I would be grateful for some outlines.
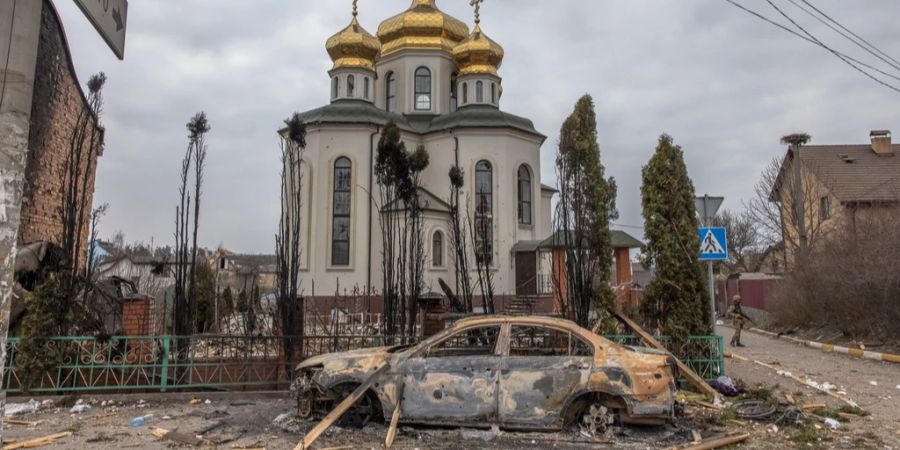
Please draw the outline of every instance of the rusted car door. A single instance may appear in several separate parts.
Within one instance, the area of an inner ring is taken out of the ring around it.
[[[573,394],[585,388],[587,384],[593,361],[591,346],[566,330],[540,325],[523,325],[512,324],[509,333],[508,353],[501,358],[501,372],[499,380],[499,420],[504,426],[527,428],[542,428],[552,426],[562,413],[567,399]]]
[[[453,334],[429,347],[421,356],[408,359],[403,365],[404,389],[401,418],[408,422],[420,422],[442,424],[482,423],[496,418],[497,381],[500,359],[498,348],[501,325],[468,328]]]

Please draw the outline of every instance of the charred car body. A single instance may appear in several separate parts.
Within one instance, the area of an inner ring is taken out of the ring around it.
[[[558,430],[577,421],[592,432],[603,431],[615,420],[625,423],[661,424],[673,418],[675,399],[675,368],[671,358],[658,352],[621,346],[565,320],[540,317],[480,316],[459,321],[447,329],[413,346],[376,348],[324,355],[308,359],[297,366],[291,389],[301,417],[322,416],[384,365],[388,366],[364,397],[342,419],[345,424],[361,426],[372,420],[388,419],[400,400],[401,422],[437,425],[488,426],[495,424],[508,429],[529,429]]]

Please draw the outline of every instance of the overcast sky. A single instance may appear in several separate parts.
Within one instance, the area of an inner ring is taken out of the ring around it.
[[[640,170],[650,157],[660,133],[670,133],[682,147],[698,194],[725,195],[727,208],[740,209],[765,165],[784,151],[778,137],[794,131],[808,131],[816,144],[866,143],[870,129],[900,129],[900,94],[869,80],[827,52],[755,18],[720,0],[489,0],[482,9],[484,31],[505,47],[503,110],[533,119],[538,130],[549,136],[542,149],[542,182],[555,185],[553,161],[560,126],[580,95],[590,93],[596,102],[600,145],[607,172],[618,180],[619,224],[640,238],[640,183]],[[105,97],[106,150],[99,164],[94,204],[109,203],[111,209],[102,224],[104,236],[122,230],[130,241],[172,242],[179,167],[186,144],[185,122],[196,112],[205,109],[212,125],[200,233],[201,244],[246,252],[272,252],[279,210],[277,128],[291,112],[313,109],[328,102],[330,61],[324,47],[325,40],[349,22],[351,1],[275,0],[130,0],[125,62],[116,59],[71,0],[57,0],[81,82],[100,70],[109,76]],[[809,1],[895,58],[900,60],[900,2],[893,0],[813,0]],[[879,62],[784,0],[772,0],[823,41],[866,62]],[[360,21],[373,35],[381,21],[409,7],[410,0],[360,0]],[[468,0],[438,0],[439,8],[471,23]],[[775,19],[777,14],[764,0],[738,1]]]

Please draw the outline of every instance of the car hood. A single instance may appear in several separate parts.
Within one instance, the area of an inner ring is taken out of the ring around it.
[[[389,351],[394,347],[376,347],[349,351],[324,354],[306,359],[296,366],[298,370],[319,365],[339,365],[345,367],[356,365],[364,365],[369,366],[385,361],[391,354]]]

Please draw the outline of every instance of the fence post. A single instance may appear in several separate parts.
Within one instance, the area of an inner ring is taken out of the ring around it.
[[[170,336],[162,336],[163,346],[162,356],[161,373],[160,388],[161,392],[166,392],[168,381],[169,352],[170,350]]]

